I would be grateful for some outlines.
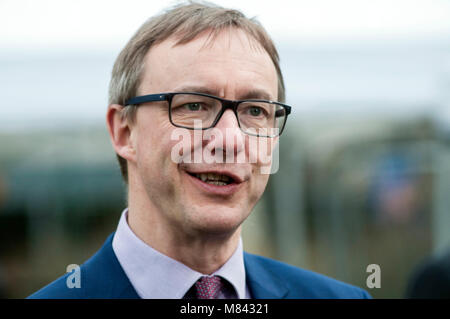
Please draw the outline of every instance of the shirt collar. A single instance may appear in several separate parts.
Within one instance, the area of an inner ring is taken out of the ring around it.
[[[128,209],[125,209],[122,213],[119,223],[112,242],[113,249],[125,273],[138,294],[141,298],[152,299],[158,298],[165,299],[181,299],[195,282],[204,275],[159,252],[145,243],[134,234],[127,223]],[[213,274],[221,276],[230,282],[236,290],[237,296],[240,299],[246,298],[246,280],[242,244],[242,240],[240,237],[238,246],[234,253],[224,265]]]

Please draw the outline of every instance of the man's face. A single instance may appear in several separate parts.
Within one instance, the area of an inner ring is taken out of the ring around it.
[[[234,232],[247,217],[265,189],[269,175],[260,173],[262,164],[259,160],[252,163],[236,163],[236,158],[244,153],[248,160],[250,153],[257,151],[249,146],[249,136],[240,131],[235,114],[230,110],[226,111],[216,126],[222,133],[223,139],[202,139],[198,142],[192,142],[192,154],[198,148],[208,148],[215,151],[234,152],[235,163],[177,163],[172,158],[172,149],[180,140],[171,138],[173,131],[181,129],[173,126],[169,121],[167,102],[153,102],[141,105],[137,111],[136,120],[131,129],[131,138],[136,151],[136,160],[129,164],[129,170],[135,170],[139,189],[143,190],[151,204],[155,209],[156,227],[167,227],[185,234],[209,233],[214,234]],[[138,94],[142,95],[169,92],[195,92],[206,93],[230,100],[253,98],[277,100],[277,73],[269,55],[254,40],[250,40],[243,31],[231,29],[220,33],[212,42],[208,41],[208,32],[186,44],[176,45],[176,39],[169,39],[151,48],[146,56],[143,74]],[[223,186],[211,185],[199,179],[199,174],[212,172],[230,176],[234,181],[233,185]],[[195,134],[193,130],[186,130],[191,137]],[[201,136],[207,131],[195,131]]]

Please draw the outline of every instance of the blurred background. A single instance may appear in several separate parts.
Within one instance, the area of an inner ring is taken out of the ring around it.
[[[247,251],[282,260],[366,288],[375,298],[403,298],[412,273],[424,259],[450,250],[450,49],[450,2],[443,0],[378,0],[232,1],[221,0],[214,3],[239,9],[249,16],[256,16],[271,34],[278,47],[287,88],[287,103],[294,107],[280,144],[280,169],[271,179],[265,194],[244,226],[244,247]],[[148,17],[178,1],[34,1],[16,0],[0,2],[0,297],[23,298],[65,273],[67,265],[82,263],[100,247],[108,234],[114,231],[125,204],[124,188],[105,126],[108,81],[115,58],[131,36]],[[381,288],[367,289],[368,264],[379,264],[381,269]]]

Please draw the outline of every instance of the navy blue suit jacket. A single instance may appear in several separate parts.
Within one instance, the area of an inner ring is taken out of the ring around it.
[[[292,299],[307,298],[370,298],[369,294],[360,288],[338,281],[322,275],[270,259],[244,252],[244,261],[248,287],[253,298],[260,299],[277,299],[288,298]],[[81,288],[68,288],[66,282],[69,272],[27,298],[40,299],[48,298],[63,299],[100,298],[104,299],[117,298],[140,298],[137,294],[123,270],[112,248],[112,242],[113,234],[111,234],[99,251],[81,266]]]

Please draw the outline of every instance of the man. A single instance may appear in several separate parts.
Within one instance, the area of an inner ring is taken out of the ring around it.
[[[450,299],[450,250],[445,250],[438,254],[430,256],[423,260],[414,270],[409,279],[406,292],[406,298],[415,299]]]
[[[364,298],[370,297],[365,291],[320,275],[272,260],[242,252],[241,225],[262,195],[268,180],[267,163],[255,145],[264,145],[270,154],[284,127],[291,108],[284,104],[284,86],[277,52],[270,38],[258,23],[243,16],[240,12],[221,8],[211,4],[190,3],[178,6],[146,22],[124,48],[114,66],[110,87],[110,99],[107,114],[107,124],[113,147],[118,156],[123,176],[128,185],[128,208],[123,213],[116,232],[109,237],[99,252],[81,266],[80,288],[68,288],[69,273],[31,296],[35,298]]]

